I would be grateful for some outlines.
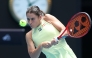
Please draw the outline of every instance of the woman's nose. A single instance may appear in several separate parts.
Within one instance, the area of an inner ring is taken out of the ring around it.
[[[32,20],[29,20],[28,23],[31,24],[32,24]]]

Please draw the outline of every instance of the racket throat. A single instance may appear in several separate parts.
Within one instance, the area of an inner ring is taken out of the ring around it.
[[[61,35],[57,37],[57,38],[59,41],[61,37],[62,39],[62,37],[67,29],[67,27],[61,34]]]

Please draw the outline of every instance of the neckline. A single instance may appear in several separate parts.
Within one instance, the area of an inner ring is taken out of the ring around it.
[[[43,21],[45,20],[41,19],[41,21],[40,25],[35,28],[33,28],[33,30],[37,30],[41,31],[42,29],[42,25],[45,23]]]

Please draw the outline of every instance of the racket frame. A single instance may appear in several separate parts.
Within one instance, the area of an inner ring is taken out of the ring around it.
[[[60,40],[65,32],[66,30],[68,32],[68,36],[75,38],[80,38],[87,34],[90,29],[91,29],[91,19],[88,13],[84,12],[79,12],[73,16],[68,23],[65,29],[60,36],[59,36],[55,39],[56,41]],[[74,18],[76,18],[74,17],[79,15],[80,14],[86,14],[89,19],[90,23],[90,25],[89,29],[86,33],[81,36],[75,37],[70,35],[68,28],[68,27],[70,23],[73,19]]]

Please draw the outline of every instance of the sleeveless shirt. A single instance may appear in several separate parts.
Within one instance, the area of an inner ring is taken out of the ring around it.
[[[47,41],[51,41],[53,38],[58,36],[60,32],[50,23],[45,21],[43,18],[41,21],[41,24],[37,27],[32,29],[32,39],[33,41],[35,46],[37,47],[43,42]],[[77,58],[73,51],[69,46],[64,38],[63,38],[61,39],[60,39],[57,45],[53,45],[52,47],[48,48],[44,48],[43,47],[42,52],[45,54],[46,58]]]

